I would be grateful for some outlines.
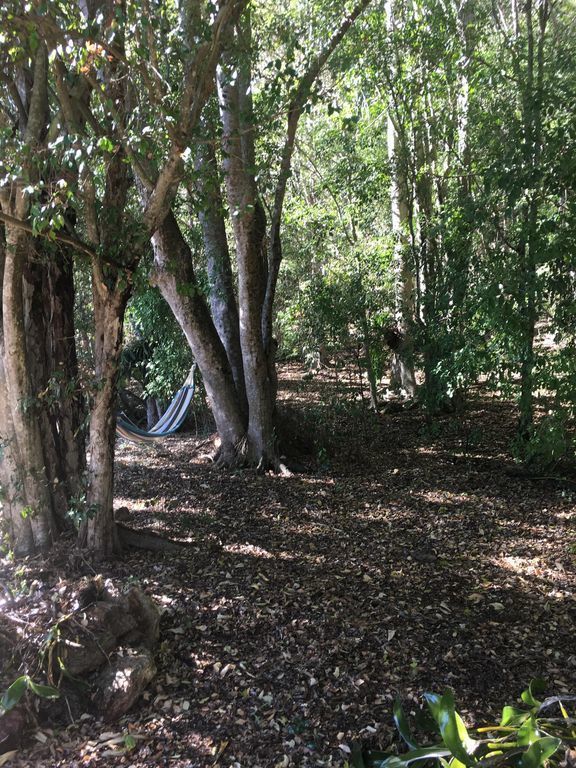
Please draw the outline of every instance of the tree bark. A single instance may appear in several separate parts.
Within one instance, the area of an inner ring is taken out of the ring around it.
[[[123,326],[125,309],[130,293],[130,287],[114,284],[111,288],[104,279],[100,265],[95,263],[93,270],[93,301],[96,332],[95,345],[95,377],[90,416],[88,451],[88,484],[86,498],[87,522],[81,529],[80,542],[86,544],[93,554],[99,557],[110,557],[120,553],[120,543],[113,516],[114,460],[117,391],[116,384],[123,339]]]
[[[173,213],[169,213],[153,237],[155,271],[153,280],[160,290],[183,330],[202,374],[205,387],[212,406],[217,429],[221,440],[220,458],[223,463],[235,462],[245,436],[245,424],[227,355],[196,282],[190,249],[182,234]]]
[[[212,317],[220,338],[224,346],[232,372],[242,415],[247,420],[248,410],[239,327],[239,316],[234,287],[230,255],[225,226],[223,204],[218,177],[215,148],[210,141],[198,148],[196,168],[200,175],[197,187],[201,200],[201,208],[199,216],[203,237],[209,283],[209,294]]]
[[[34,553],[35,545],[30,516],[22,516],[23,502],[16,439],[10,405],[4,364],[5,356],[3,324],[3,301],[0,300],[0,497],[2,504],[4,525],[16,557]],[[0,286],[3,285],[6,252],[4,231],[2,227],[0,243]]]
[[[228,203],[232,220],[238,268],[238,295],[240,319],[240,336],[249,413],[247,437],[248,458],[262,469],[277,466],[277,461],[274,434],[274,411],[267,356],[264,347],[261,322],[267,275],[267,267],[264,241],[266,228],[264,211],[258,196],[255,178],[254,143],[254,119],[251,97],[251,74],[249,65],[226,56],[224,66],[219,73],[220,102],[223,130],[224,166]],[[238,27],[236,44],[250,49],[249,18]]]
[[[391,377],[391,390],[403,390],[409,398],[416,398],[417,386],[414,368],[412,330],[416,321],[415,292],[416,288],[414,273],[409,261],[409,245],[407,241],[407,232],[410,215],[407,198],[409,186],[405,155],[409,149],[402,145],[391,106],[389,106],[387,120],[387,148],[391,171],[390,182],[390,194],[392,235],[394,239],[393,263],[394,283],[394,316],[399,344],[392,352]],[[388,0],[386,8],[387,14],[387,27],[389,34],[393,34],[396,27],[394,8],[394,0]],[[391,64],[390,79],[394,78],[395,65]]]
[[[81,426],[82,411],[78,390],[78,373],[74,334],[74,291],[71,259],[60,249],[50,253],[37,241],[35,247],[39,257],[25,265],[24,286],[27,350],[28,363],[33,390],[37,403],[46,473],[51,482],[54,511],[59,530],[70,528],[71,522],[67,515],[71,499],[80,495],[85,467],[85,449]]]
[[[2,303],[4,370],[6,389],[14,438],[14,455],[18,465],[22,490],[20,498],[20,513],[29,517],[32,532],[33,548],[44,549],[50,547],[57,534],[49,479],[46,474],[42,445],[42,436],[27,357],[26,323],[23,290],[24,270],[27,260],[31,258],[32,244],[30,235],[17,227],[6,226],[6,252],[3,279]],[[21,184],[15,190],[14,209],[9,212],[24,220],[27,213],[27,201]],[[7,196],[3,195],[3,210],[6,210]]]

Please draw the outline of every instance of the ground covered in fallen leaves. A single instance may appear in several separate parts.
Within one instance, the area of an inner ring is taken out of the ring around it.
[[[157,678],[134,711],[110,726],[87,715],[68,725],[41,726],[31,737],[32,746],[18,752],[8,765],[46,767],[167,766],[345,766],[354,741],[384,748],[394,743],[391,709],[395,696],[416,700],[424,691],[452,688],[466,721],[490,720],[536,676],[546,679],[550,692],[565,693],[576,687],[576,601],[574,596],[576,487],[572,481],[517,476],[507,450],[514,423],[514,409],[483,394],[473,397],[464,416],[445,416],[428,426],[418,409],[374,415],[354,398],[354,387],[330,373],[311,378],[295,365],[283,370],[281,394],[301,472],[288,476],[259,476],[251,471],[218,471],[206,460],[206,437],[179,436],[152,447],[118,443],[116,503],[128,525],[154,531],[190,545],[182,554],[156,555],[141,552],[100,568],[115,583],[138,583],[163,609]],[[31,561],[19,570],[24,603],[34,579],[37,601],[91,572],[89,564],[63,556],[57,565]],[[0,579],[14,579],[14,566],[3,565]]]

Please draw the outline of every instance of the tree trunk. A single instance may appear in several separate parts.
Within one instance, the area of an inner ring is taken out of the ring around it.
[[[524,145],[523,150],[526,167],[529,171],[529,183],[531,188],[527,192],[528,198],[524,205],[522,242],[519,251],[521,256],[523,316],[521,347],[521,387],[519,407],[520,413],[518,434],[522,442],[527,442],[531,435],[534,418],[534,369],[536,361],[534,339],[538,308],[538,256],[542,241],[538,225],[540,192],[542,173],[541,163],[543,122],[542,106],[544,98],[545,48],[546,32],[550,11],[550,4],[545,0],[538,7],[536,21],[534,17],[533,0],[527,0],[524,9],[527,37],[527,55],[525,80],[522,84],[521,102],[524,133]],[[535,38],[535,25],[538,33]]]
[[[265,248],[265,234],[266,228],[264,210],[258,197],[255,178],[254,141],[254,119],[251,96],[249,65],[245,63],[238,67],[234,78],[231,62],[219,72],[220,101],[223,128],[224,166],[228,203],[232,218],[238,268],[238,295],[240,318],[240,336],[249,413],[247,440],[248,457],[262,469],[278,466],[274,433],[274,407],[272,395],[273,388],[262,333],[262,311],[267,279],[267,258]],[[249,21],[239,32],[237,44],[250,46]]]
[[[183,330],[202,374],[205,387],[212,406],[217,429],[220,437],[220,460],[225,463],[235,462],[245,436],[245,424],[226,352],[210,316],[207,306],[197,286],[192,264],[192,255],[173,214],[170,212],[153,237],[155,274],[154,280]]]
[[[223,205],[217,171],[215,149],[212,142],[208,142],[198,150],[196,169],[201,173],[197,187],[201,197],[201,207],[199,218],[202,229],[210,289],[209,297],[212,316],[216,329],[225,348],[236,388],[240,409],[244,418],[248,418],[248,410],[239,327],[239,314],[234,289],[230,256],[225,226]]]
[[[85,465],[84,439],[81,427],[82,413],[78,392],[78,374],[74,334],[74,291],[71,259],[59,249],[54,253],[46,252],[38,241],[34,246],[41,257],[33,263],[28,261],[24,274],[24,286],[27,350],[28,363],[34,394],[37,401],[44,459],[47,477],[51,479],[54,511],[59,530],[70,528],[71,522],[67,516],[71,498],[78,496],[81,490]]]
[[[387,149],[391,169],[390,184],[391,220],[394,241],[393,262],[394,284],[394,313],[397,336],[401,341],[396,349],[392,349],[391,380],[391,389],[404,391],[409,398],[415,398],[417,391],[417,387],[414,369],[412,330],[415,320],[415,281],[413,271],[408,260],[409,246],[406,238],[409,218],[407,195],[409,186],[407,176],[405,155],[408,149],[402,146],[390,105],[388,112],[387,133]],[[387,26],[389,33],[394,32],[396,24],[394,10],[394,0],[387,0]]]
[[[51,545],[57,533],[51,494],[51,483],[46,474],[42,445],[42,436],[27,356],[26,322],[23,289],[24,268],[33,253],[31,236],[15,226],[7,226],[2,298],[3,342],[4,373],[8,408],[11,416],[11,427],[7,424],[14,437],[12,456],[17,462],[23,492],[18,501],[20,513],[30,518],[33,548],[46,549]],[[18,218],[24,220],[27,213],[27,203],[23,189],[19,184],[14,193],[16,197],[14,206],[7,212],[7,195],[3,196],[3,210]]]
[[[49,351],[48,357],[52,365],[52,376],[56,379],[58,396],[53,405],[51,427],[57,447],[61,478],[65,485],[67,499],[78,497],[82,490],[86,468],[86,459],[84,434],[85,406],[79,387],[79,372],[75,337],[74,316],[75,294],[72,256],[67,249],[60,249],[57,255],[48,265],[46,279],[44,283],[44,305],[50,313],[47,319]]]
[[[5,357],[3,323],[3,302],[0,300],[0,497],[3,513],[3,523],[13,550],[18,557],[34,553],[35,545],[30,516],[21,515],[23,507],[22,491],[18,461],[16,439],[9,400],[4,362]],[[4,270],[6,252],[3,227],[0,243],[0,286],[3,286]]]
[[[98,557],[110,557],[120,552],[120,544],[113,516],[114,456],[117,393],[116,386],[123,336],[124,313],[130,293],[130,288],[114,285],[111,289],[103,279],[98,264],[93,270],[93,297],[96,332],[95,345],[95,377],[90,416],[88,452],[88,485],[86,498],[87,508],[87,521],[81,532],[81,541]]]

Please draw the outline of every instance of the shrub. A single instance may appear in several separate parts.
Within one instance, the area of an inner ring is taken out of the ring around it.
[[[574,704],[576,696],[552,696],[540,701],[537,697],[545,690],[542,680],[534,680],[521,696],[524,707],[504,706],[500,723],[473,729],[471,736],[455,708],[453,696],[449,691],[442,696],[431,693],[425,694],[427,721],[419,716],[420,730],[432,730],[438,738],[433,744],[419,745],[398,700],[394,707],[394,718],[398,731],[409,750],[402,754],[355,748],[352,757],[352,765],[356,768],[408,768],[413,764],[433,764],[439,768],[539,768],[549,765],[559,765],[568,750],[573,749],[576,744],[574,717],[570,717],[565,707],[567,703]],[[555,708],[558,713],[557,717],[551,714]]]

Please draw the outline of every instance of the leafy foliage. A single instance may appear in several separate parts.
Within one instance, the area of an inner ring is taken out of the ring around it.
[[[28,690],[35,695],[43,699],[52,699],[57,698],[61,695],[58,690],[52,686],[49,686],[36,683],[29,675],[22,675],[15,680],[7,689],[0,700],[0,713],[7,712],[16,707]]]
[[[128,342],[123,354],[123,366],[125,374],[137,379],[141,382],[145,395],[163,399],[170,399],[185,379],[191,365],[191,353],[182,333],[169,308],[160,295],[157,289],[149,287],[140,291],[133,299],[127,311]]]
[[[572,748],[576,742],[573,726],[574,718],[569,716],[565,706],[576,701],[576,696],[552,696],[540,701],[538,697],[546,690],[543,681],[535,679],[521,695],[524,708],[504,706],[499,724],[475,728],[473,732],[476,738],[472,738],[456,709],[453,695],[449,691],[440,696],[429,692],[424,696],[429,712],[420,713],[420,721],[432,726],[432,731],[440,735],[441,741],[433,745],[419,746],[398,700],[394,707],[394,719],[400,736],[408,747],[408,751],[400,755],[372,750],[356,750],[352,762],[354,768],[406,768],[413,764],[435,762],[441,768],[459,768],[477,766],[511,766],[515,768],[539,768],[560,763],[566,750]],[[558,710],[560,717],[549,714],[554,708]]]

